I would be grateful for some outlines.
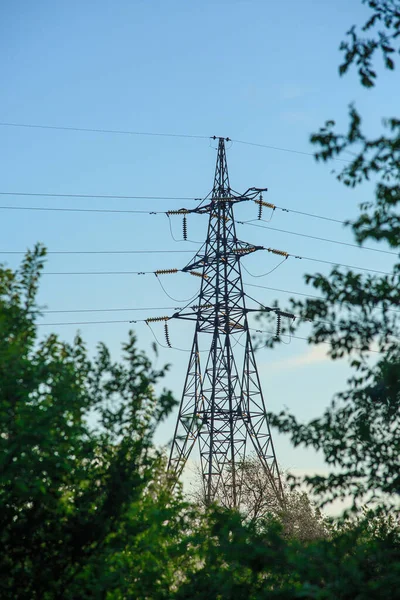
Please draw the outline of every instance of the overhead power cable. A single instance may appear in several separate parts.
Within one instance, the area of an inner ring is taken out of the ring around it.
[[[269,145],[258,143],[246,141],[235,139],[231,139],[232,142],[246,145],[251,146],[286,152],[293,153],[301,155],[310,156],[315,158],[315,153],[302,151],[286,148]],[[348,159],[333,158],[334,160],[342,162],[353,162]]]
[[[60,207],[37,207],[15,206],[0,206],[0,209],[5,210],[41,211],[60,212],[94,213],[107,213],[142,214],[165,214],[165,211],[147,211],[141,210],[119,209],[90,209],[82,208]]]
[[[40,197],[47,198],[74,198],[97,199],[105,199],[154,200],[168,200],[185,201],[187,200],[200,202],[204,198],[196,197],[160,196],[141,196],[119,195],[82,194],[37,193],[21,192],[6,192],[2,191],[0,196]],[[274,205],[274,210],[278,210],[287,213],[292,213],[337,223],[343,225],[347,223],[346,221],[323,215],[291,209],[285,207]],[[50,207],[20,207],[0,206],[0,209],[39,210],[60,210]],[[130,211],[133,212],[139,212],[149,214],[154,214],[154,211]],[[87,212],[92,211],[97,212],[95,209],[83,209]],[[165,211],[156,211],[159,213]]]
[[[297,256],[290,254],[288,255],[298,259],[305,260],[327,264],[334,266],[342,267],[350,269],[362,270],[362,271],[381,274],[385,275],[389,275],[392,273],[388,272],[374,269],[369,269],[362,267],[334,262],[321,259],[312,258],[312,257]]]
[[[111,255],[132,254],[158,254],[189,253],[193,254],[193,249],[191,250],[118,250],[68,251],[50,251],[46,254],[53,255],[102,255],[107,254]],[[269,248],[261,248],[267,251],[281,255],[286,258],[290,257],[301,260],[305,260],[342,267],[387,275],[391,274],[388,272],[340,263],[335,261],[329,261],[312,257],[307,257],[293,254]],[[26,251],[0,251],[0,254],[9,255],[25,255]],[[119,272],[106,271],[108,272],[95,272],[95,274],[122,274]],[[127,271],[123,273],[129,274],[136,273],[131,271]],[[375,250],[371,248],[364,248],[368,250]],[[82,274],[91,274],[82,271]],[[60,272],[51,274],[64,274]],[[259,275],[251,275],[255,277],[259,277]],[[264,275],[268,274],[273,271],[270,271]],[[145,272],[136,272],[142,274]],[[391,254],[397,253],[387,252]],[[72,274],[80,274],[75,272]],[[275,266],[272,270],[275,270]],[[148,273],[154,273],[152,271]]]
[[[130,323],[145,322],[145,320],[138,321],[126,320],[100,320],[98,321],[94,321],[64,322],[42,323],[38,323],[37,326],[56,326],[77,325],[100,324],[123,323]]]
[[[386,250],[379,249],[366,246],[359,246],[355,244],[327,238],[315,236],[308,234],[286,230],[264,225],[261,225],[254,223],[242,221],[236,221],[238,224],[256,227],[258,228],[270,230],[297,236],[304,237],[316,240],[352,247],[363,250],[367,250],[382,253],[398,256],[398,253]]]
[[[155,274],[155,271],[78,271],[80,272],[75,271],[71,272],[43,272],[42,275],[144,275]]]
[[[87,254],[91,255],[104,254],[154,254],[189,253],[193,254],[193,249],[191,250],[164,250],[166,251],[158,250],[109,250],[101,251],[103,250],[85,251],[52,251],[46,252],[46,255],[78,255]],[[0,254],[11,255],[25,255],[27,251],[0,251]]]
[[[301,260],[307,260],[320,263],[327,264],[337,267],[343,267],[351,269],[355,269],[373,273],[377,273],[385,275],[390,275],[390,273],[381,270],[369,269],[362,267],[335,262],[321,259],[317,259],[312,257],[308,257],[292,254],[285,251],[278,250],[273,248],[259,247],[255,249],[260,249],[288,258],[290,257]],[[279,266],[282,264],[280,262]]]
[[[315,319],[302,315],[285,311],[283,311],[276,307],[273,308],[267,307],[261,304],[259,312],[265,312],[274,314],[274,313],[278,316],[290,318],[294,321],[296,319],[303,322],[312,323],[316,325],[322,324],[332,326],[336,329],[338,322],[319,319]],[[246,294],[246,298],[247,297],[256,302],[255,298],[252,298]],[[390,336],[396,340],[400,340],[400,338],[395,336]],[[292,333],[290,330],[287,335]]]
[[[93,271],[49,272],[44,271],[42,275],[135,275],[158,274],[166,274],[170,272],[177,273],[182,271],[180,268],[171,270],[166,270],[166,273],[158,271]],[[291,254],[286,252],[268,248],[259,248],[266,251],[285,256],[301,260],[306,260],[330,265],[334,266],[360,270],[367,272],[389,275],[391,274],[388,272],[351,265],[309,257]],[[106,253],[125,254],[152,254],[187,253],[193,254],[193,250],[169,250],[165,251],[157,250],[139,250],[135,251],[88,251],[83,253],[92,254],[102,254]],[[188,273],[202,277],[201,273],[190,272]],[[58,252],[62,254],[65,252]],[[80,254],[81,252],[76,252]]]
[[[43,129],[82,132],[113,134],[118,134],[138,136],[166,137],[179,138],[210,139],[210,136],[186,134],[157,132],[147,132],[128,130],[105,129],[67,126],[58,126],[38,124],[4,122],[0,122],[0,126],[4,126],[20,128]]]
[[[292,213],[310,217],[324,220],[337,223],[339,224],[346,225],[347,222],[342,220],[336,219],[334,218],[307,212],[297,210],[285,208],[286,207],[275,206],[275,209],[288,213]]]
[[[105,312],[126,312],[135,311],[168,310],[179,310],[183,307],[173,307],[170,306],[166,307],[149,307],[119,308],[83,309],[48,309],[40,311],[42,315],[43,314],[74,313],[82,313]]]
[[[137,254],[163,254],[188,253],[193,254],[193,249],[189,250],[190,249],[186,250],[122,250],[118,250],[96,251],[98,250],[90,251],[50,251],[45,254],[57,254],[61,255],[68,254],[75,254],[79,255],[84,254]],[[20,251],[8,251],[4,252],[0,251],[0,254],[17,255],[26,254],[26,252]]]
[[[49,254],[161,254],[184,253],[189,253],[193,254],[193,250],[111,250],[109,251],[57,251],[49,252]],[[389,272],[340,263],[316,258],[297,255],[269,248],[259,248],[276,254],[301,260],[306,260],[341,267],[360,270],[368,272],[389,275]],[[45,275],[112,275],[131,274],[142,275],[156,273],[155,271],[103,271],[77,272],[44,272]],[[23,251],[0,251],[0,254],[14,255],[25,254]],[[179,272],[179,270],[173,272]]]
[[[129,320],[105,320],[103,321],[90,321],[68,322],[41,323],[37,326],[58,326],[79,325],[102,324],[114,324],[118,323],[133,324],[144,322],[147,320],[139,320],[135,321]],[[276,331],[261,330],[253,328],[248,328],[252,331],[263,334],[263,333],[275,335]],[[290,334],[292,339],[297,339],[305,341],[308,341],[308,338],[294,335]],[[186,349],[174,348],[174,346],[170,346],[169,349],[175,349],[187,352],[190,351]],[[373,353],[380,353],[378,350],[370,350],[366,351]],[[318,342],[324,344],[331,345],[330,342]],[[357,350],[361,348],[353,348]]]
[[[134,214],[147,214],[149,215],[168,214],[164,211],[148,211],[140,210],[118,209],[92,209],[78,208],[40,207],[0,206],[0,209],[15,210],[51,211],[62,212],[95,213],[111,213]],[[354,247],[354,248],[382,253],[398,256],[398,253],[386,250],[374,248],[366,246],[359,246],[356,244],[311,235],[277,228],[269,226],[253,223],[246,221],[236,221],[238,224],[255,227],[307,238],[350,247]],[[8,252],[3,252],[1,253],[5,254]]]
[[[326,302],[326,298],[316,295],[304,293],[296,291],[283,289],[260,285],[258,284],[253,284],[245,282],[244,284],[246,287],[250,287],[272,291],[289,294],[296,296],[302,296],[306,298],[322,300]],[[387,311],[393,312],[400,313],[400,310],[392,309],[388,308]],[[356,307],[349,303],[345,303],[346,305],[352,307]]]
[[[118,308],[87,309],[48,309],[40,311],[43,314],[68,313],[93,312],[108,312],[139,311],[162,310],[181,310],[181,308],[185,308],[185,306],[168,306],[164,307],[150,307]],[[246,283],[246,287],[251,287],[288,294],[296,296],[301,296],[312,299],[327,300],[321,296],[303,293],[298,291],[289,290],[254,284]],[[262,304],[257,300],[246,294],[246,296],[257,304],[262,306]],[[387,310],[400,313],[400,310],[392,309]]]
[[[253,331],[257,333],[266,334],[270,334],[275,335],[276,332],[268,330],[261,330],[253,328],[249,328],[250,331]],[[285,335],[290,335],[291,338],[305,341],[309,342],[309,338],[295,335],[291,334],[282,334]],[[377,350],[373,350],[371,349],[365,352],[370,353],[376,353],[381,354],[381,352]],[[314,345],[323,344],[331,346],[330,342],[319,341],[318,344],[314,344]],[[356,350],[363,350],[362,348],[358,347],[354,347],[351,349]]]
[[[204,139],[216,139],[216,136],[211,136],[175,133],[153,132],[147,132],[128,130],[121,130],[98,128],[79,127],[67,126],[59,126],[38,124],[7,122],[0,122],[1,126],[20,128],[52,130],[69,131],[109,134],[140,136],[162,137],[179,138]],[[231,141],[235,143],[262,148],[301,155],[315,157],[314,153],[264,144],[235,139],[230,138],[226,138],[227,141]],[[344,162],[351,162],[350,160],[335,158],[333,160]]]
[[[58,198],[74,198],[97,199],[129,199],[160,200],[189,200],[200,201],[203,199],[199,197],[156,196],[120,195],[88,194],[71,194],[49,193],[13,192],[6,192],[2,191],[0,195],[5,196],[41,197]]]

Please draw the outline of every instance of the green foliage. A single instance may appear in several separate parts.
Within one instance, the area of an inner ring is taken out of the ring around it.
[[[399,457],[400,453],[399,419],[400,387],[400,359],[389,359],[384,358],[376,367],[366,370],[362,375],[351,378],[349,389],[338,395],[336,399],[320,418],[313,420],[306,425],[299,423],[295,417],[283,411],[280,415],[271,415],[271,422],[284,432],[289,432],[294,446],[303,445],[322,451],[328,464],[336,469],[327,476],[310,476],[305,478],[306,482],[325,503],[340,498],[352,498],[354,508],[368,502],[384,503],[388,506],[399,507],[398,497],[400,489]]]
[[[306,481],[323,502],[346,497],[352,498],[354,508],[367,501],[384,504],[390,507],[399,507],[400,482],[399,471],[400,439],[400,312],[400,263],[396,262],[388,275],[362,275],[347,269],[334,268],[327,277],[319,273],[305,276],[306,282],[316,290],[319,297],[299,301],[291,298],[289,310],[300,317],[289,329],[294,332],[306,321],[313,322],[309,342],[313,344],[328,343],[330,358],[348,357],[355,374],[348,380],[348,389],[337,396],[321,418],[304,425],[290,414],[271,415],[271,422],[282,431],[289,433],[294,444],[312,447],[323,452],[326,461],[334,469],[329,476],[307,477]],[[360,244],[369,239],[386,242],[393,249],[400,250],[400,120],[393,118],[384,120],[385,134],[371,140],[363,133],[362,120],[355,108],[351,105],[348,130],[344,133],[336,133],[334,120],[329,121],[310,139],[318,147],[317,160],[329,161],[350,152],[354,157],[337,176],[345,186],[356,187],[368,181],[375,189],[375,201],[361,204],[359,217],[351,225],[356,241]],[[353,27],[351,31],[352,46],[341,44],[347,50],[343,72],[354,62],[359,65],[363,85],[372,85],[373,74],[369,71],[373,54],[378,48],[389,54],[388,40],[396,40],[400,34],[400,4],[396,1],[369,1],[374,14],[363,29],[369,31],[379,22],[387,33],[380,32],[377,40],[359,40]],[[271,340],[273,346],[278,340]]]
[[[180,558],[169,568],[172,554],[177,555],[189,509],[178,497],[172,496],[165,480],[162,456],[151,446],[154,429],[174,404],[170,393],[155,394],[154,385],[165,372],[152,370],[149,360],[137,350],[133,333],[123,348],[124,359],[121,364],[114,363],[105,345],[99,345],[97,355],[90,360],[82,340],[78,335],[73,344],[66,344],[53,335],[41,340],[36,337],[35,319],[38,313],[35,299],[45,251],[40,246],[28,253],[19,272],[0,269],[0,509],[1,569],[0,597],[13,599],[94,598],[168,598]]]
[[[201,510],[184,502],[179,491],[172,494],[161,454],[153,447],[153,431],[174,405],[170,392],[156,393],[154,387],[166,370],[154,371],[147,357],[138,351],[133,333],[123,347],[123,362],[115,363],[102,343],[92,359],[79,335],[71,345],[53,335],[38,340],[36,295],[46,250],[39,246],[28,252],[19,272],[0,267],[0,597],[9,600],[142,600],[301,598],[319,600],[365,600],[400,597],[400,530],[398,521],[400,432],[399,263],[386,276],[364,276],[336,268],[328,275],[307,275],[305,280],[315,288],[322,299],[291,300],[290,311],[312,320],[311,343],[329,342],[331,359],[348,356],[354,372],[346,390],[338,395],[320,418],[304,424],[285,412],[270,417],[273,424],[290,435],[293,443],[321,450],[333,471],[326,477],[308,477],[307,482],[323,503],[350,496],[354,510],[366,501],[370,506],[328,526],[303,493],[288,492],[285,510],[270,498],[257,468],[248,467],[245,489],[249,512],[244,516],[217,506]],[[386,119],[384,135],[370,140],[363,132],[361,116],[352,106],[346,133],[337,133],[331,120],[311,139],[318,146],[317,159],[327,161],[350,151],[355,156],[337,177],[347,186],[354,187],[371,180],[375,186],[375,202],[362,205],[359,218],[350,225],[359,244],[369,239],[388,242],[392,249],[400,249],[400,120]],[[373,14],[362,29],[371,37],[360,39],[354,26],[342,46],[345,56],[341,74],[356,64],[363,86],[372,87],[377,79],[371,63],[376,51],[382,51],[386,67],[393,70],[400,29],[399,0],[367,0]],[[370,349],[379,351],[374,362],[367,357]]]
[[[398,597],[398,583],[400,575],[400,548],[398,531],[390,530],[388,536],[378,525],[370,527],[368,519],[356,523],[349,523],[333,532],[329,539],[320,539],[306,542],[296,538],[286,538],[283,534],[282,525],[267,520],[263,528],[254,523],[245,525],[238,514],[234,515],[218,508],[209,517],[199,550],[200,562],[181,585],[174,597],[179,600],[189,598],[196,600],[221,600],[242,598],[252,600],[275,598],[283,599],[294,598],[325,600],[366,600]]]
[[[370,33],[370,37],[364,38],[359,37],[355,26],[351,27],[347,34],[350,40],[342,42],[340,48],[344,55],[344,61],[338,69],[341,75],[347,72],[350,66],[354,64],[357,66],[361,84],[367,88],[374,87],[377,76],[372,63],[376,51],[381,51],[385,67],[391,70],[395,68],[394,54],[399,54],[400,50],[398,40],[400,33],[400,5],[398,0],[361,0],[372,10],[372,14],[360,30]]]

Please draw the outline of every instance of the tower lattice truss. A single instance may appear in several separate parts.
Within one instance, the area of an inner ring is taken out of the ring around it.
[[[250,455],[258,457],[277,499],[283,499],[282,487],[248,323],[248,314],[252,309],[246,307],[241,270],[241,259],[261,248],[239,240],[236,233],[234,206],[238,203],[250,200],[262,203],[261,189],[251,188],[241,195],[232,191],[229,182],[224,138],[218,138],[218,152],[212,196],[208,204],[201,203],[198,208],[184,212],[208,213],[209,219],[206,241],[188,265],[181,270],[201,275],[201,286],[197,305],[179,313],[173,317],[195,321],[194,337],[169,461],[168,469],[174,476],[179,477],[194,447],[198,446],[205,497],[208,503],[219,497],[227,506],[240,507],[243,471],[240,466]]]

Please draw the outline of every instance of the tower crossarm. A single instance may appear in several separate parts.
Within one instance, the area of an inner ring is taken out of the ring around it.
[[[228,260],[236,261],[244,256],[260,250],[265,250],[264,246],[258,246],[237,240],[233,240],[229,247],[223,250],[219,250],[211,247],[206,254],[201,255],[197,254],[191,262],[181,269],[182,272],[189,272],[195,269],[203,269],[203,274],[207,275],[207,267],[211,267],[221,261]]]

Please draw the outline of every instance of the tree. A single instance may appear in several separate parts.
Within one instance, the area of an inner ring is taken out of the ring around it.
[[[310,600],[380,600],[384,598],[397,598],[400,569],[399,530],[381,523],[375,518],[372,527],[370,519],[364,519],[332,531],[329,539],[301,540],[295,537],[284,537],[281,524],[267,520],[262,528],[256,523],[245,523],[239,513],[231,513],[219,506],[210,514],[201,535],[201,541],[197,547],[198,562],[188,568],[186,577],[174,594],[175,600],[190,598],[194,600],[213,600],[241,598],[255,600],[300,598]]]
[[[256,456],[251,456],[237,466],[237,480],[241,480],[241,497],[240,514],[244,522],[261,530],[269,523],[278,522],[282,528],[282,536],[286,539],[295,539],[307,541],[325,538],[328,536],[328,523],[320,510],[313,505],[305,491],[291,490],[287,483],[283,483],[284,493],[284,504],[278,499],[263,466]],[[201,473],[197,470],[193,490],[190,497],[197,505],[204,509],[207,505]],[[222,490],[215,499],[215,504],[229,509],[232,506],[226,506],[226,499]]]
[[[327,477],[308,478],[309,485],[324,500],[351,495],[355,508],[368,498],[382,507],[357,513],[356,518],[331,528],[328,539],[302,535],[286,529],[283,520],[270,518],[270,508],[257,499],[253,520],[215,505],[203,512],[189,506],[164,480],[162,457],[152,444],[153,431],[174,403],[168,391],[157,396],[153,387],[166,370],[154,371],[147,357],[137,350],[134,335],[130,334],[121,364],[115,363],[103,344],[91,360],[79,335],[73,344],[65,344],[54,335],[38,340],[36,294],[45,252],[40,246],[28,253],[19,272],[0,268],[0,541],[0,597],[13,600],[138,599],[234,599],[295,598],[338,600],[397,598],[400,584],[400,533],[395,506],[400,488],[398,466],[399,443],[400,361],[398,341],[399,265],[388,277],[365,277],[335,268],[329,276],[309,275],[306,280],[318,290],[323,300],[291,301],[293,311],[313,320],[310,343],[330,342],[332,358],[348,355],[355,372],[346,391],[337,398],[321,418],[304,425],[286,413],[270,418],[275,425],[291,434],[292,442],[320,448],[336,471]],[[357,241],[386,240],[394,249],[400,246],[398,206],[400,199],[400,141],[399,120],[387,120],[388,134],[370,141],[363,133],[359,113],[351,106],[349,130],[338,135],[331,120],[312,139],[319,148],[318,159],[328,161],[350,148],[357,154],[339,176],[345,185],[354,186],[372,176],[376,182],[375,203],[362,206],[360,217],[352,225]],[[399,32],[399,1],[368,1],[373,17],[365,32],[381,23],[384,33],[362,41],[353,27],[345,51],[344,71],[358,63],[362,85],[376,84],[371,62],[379,49],[392,61]],[[259,498],[252,488],[263,489],[256,471],[249,470],[248,502]],[[375,365],[366,358],[370,348],[381,352]],[[302,512],[301,496],[297,496],[296,512]]]
[[[323,452],[327,463],[336,469],[330,475],[305,478],[311,488],[325,503],[337,498],[352,497],[354,509],[366,502],[383,503],[390,508],[399,509],[400,477],[399,465],[400,443],[400,325],[398,308],[400,303],[400,263],[396,262],[390,275],[361,275],[350,270],[334,268],[327,277],[320,274],[306,275],[304,280],[318,291],[320,297],[299,301],[291,298],[289,310],[300,317],[292,331],[305,320],[313,321],[309,343],[316,344],[329,342],[331,359],[347,356],[354,371],[347,390],[337,396],[321,418],[303,424],[286,412],[271,417],[271,423],[290,435],[293,443],[312,447]],[[334,120],[330,120],[310,139],[319,149],[316,154],[317,160],[329,161],[350,150],[354,157],[337,176],[344,185],[354,187],[372,179],[375,187],[375,201],[361,205],[359,218],[350,224],[357,242],[362,245],[366,240],[385,241],[394,249],[400,249],[400,218],[398,210],[400,201],[400,122],[397,118],[384,119],[385,133],[374,139],[368,139],[362,129],[362,120],[355,107],[350,106],[348,132],[336,133]],[[345,57],[339,73],[344,74],[353,64],[357,64],[362,85],[372,87],[376,81],[376,73],[371,69],[375,51],[382,50],[387,69],[394,69],[393,54],[399,53],[400,19],[400,4],[398,0],[369,0],[368,5],[374,11],[362,30],[370,32],[372,37],[361,39],[353,26],[348,33],[350,41],[341,44]],[[371,360],[369,351],[375,352],[376,362]],[[383,27],[383,31],[374,32],[377,25]]]
[[[36,319],[39,313],[36,297],[45,249],[37,245],[33,252],[28,252],[19,272],[0,268],[0,536],[2,552],[0,558],[0,597],[14,600],[96,598],[169,598],[178,573],[190,556],[178,550],[185,539],[191,512],[178,493],[173,496],[165,480],[161,454],[154,449],[152,439],[155,428],[168,412],[174,401],[169,391],[156,395],[153,385],[165,374],[165,369],[154,371],[147,357],[137,350],[133,332],[123,347],[123,363],[114,363],[106,347],[100,343],[95,357],[90,359],[82,339],[77,335],[73,344],[66,344],[52,334],[42,340],[37,338]]]
[[[400,265],[395,264],[389,277],[363,276],[336,268],[327,277],[320,274],[306,276],[306,281],[318,290],[321,300],[291,301],[289,310],[304,319],[313,319],[309,343],[329,342],[331,359],[347,356],[354,370],[347,390],[337,396],[322,417],[305,424],[285,412],[269,416],[273,425],[290,434],[294,446],[300,444],[322,450],[326,460],[335,470],[326,477],[307,477],[306,481],[322,502],[328,502],[338,497],[353,498],[353,518],[336,522],[331,529],[329,539],[306,541],[284,536],[282,524],[266,522],[264,528],[243,521],[239,515],[229,515],[220,508],[209,520],[208,548],[200,547],[203,563],[178,590],[178,598],[298,598],[336,600],[398,598],[400,582],[399,471],[400,417],[399,284]],[[357,241],[361,244],[369,239],[384,240],[397,250],[400,245],[400,221],[398,211],[400,199],[400,121],[394,117],[383,122],[387,132],[375,139],[368,139],[363,132],[361,117],[352,105],[348,132],[336,134],[334,121],[329,121],[311,140],[318,146],[317,159],[328,161],[351,149],[355,157],[338,176],[345,185],[353,187],[371,178],[375,183],[375,202],[362,205],[359,218],[351,224]],[[358,67],[362,86],[371,87],[376,84],[376,73],[371,69],[377,51],[382,51],[387,69],[394,69],[394,53],[399,54],[400,4],[398,0],[387,1],[369,0],[372,16],[363,28],[371,37],[362,40],[354,26],[349,33],[349,40],[341,45],[345,55],[340,71],[342,75],[354,64]],[[374,362],[367,358],[370,349],[379,351]],[[374,508],[359,508],[368,500]],[[262,314],[261,319],[268,320],[268,314]],[[374,26],[384,29],[375,33]],[[280,340],[270,340],[270,346]]]
[[[301,540],[283,534],[283,524],[267,522],[261,529],[253,523],[247,524],[238,515],[230,517],[220,509],[211,518],[207,550],[202,546],[203,564],[179,589],[178,598],[297,598],[336,600],[398,598],[400,582],[400,530],[398,518],[400,428],[399,415],[400,391],[399,312],[399,281],[400,265],[396,264],[388,277],[363,276],[336,268],[327,277],[320,274],[306,276],[306,281],[318,290],[322,300],[291,301],[289,311],[313,321],[309,343],[329,342],[331,359],[348,356],[354,371],[347,390],[337,397],[321,418],[303,424],[290,414],[270,415],[271,423],[290,435],[295,446],[300,444],[322,450],[328,463],[336,469],[326,477],[307,477],[306,482],[322,501],[328,502],[338,497],[352,497],[356,518],[336,523],[330,531],[329,539]],[[346,186],[355,186],[372,176],[375,182],[375,202],[362,206],[359,218],[351,224],[357,241],[361,244],[367,239],[384,240],[397,249],[400,245],[400,221],[398,213],[400,198],[400,121],[394,118],[384,121],[389,134],[370,140],[363,134],[360,115],[350,106],[350,123],[347,133],[338,134],[331,120],[311,139],[320,148],[316,159],[327,161],[339,156],[346,150],[355,151],[355,157],[338,177]],[[376,50],[382,50],[387,68],[394,68],[393,54],[400,35],[400,2],[369,0],[372,16],[363,28],[373,36],[361,40],[354,26],[349,33],[350,41],[341,45],[346,57],[339,73],[344,74],[353,63],[358,66],[361,83],[368,87],[375,85],[376,75],[371,69]],[[360,511],[359,506],[367,500],[374,501],[375,508]],[[371,349],[380,351],[376,363],[368,360],[368,353]],[[385,30],[374,34],[376,25],[381,25]],[[270,346],[280,340],[270,340]],[[260,318],[268,319],[268,312]]]

